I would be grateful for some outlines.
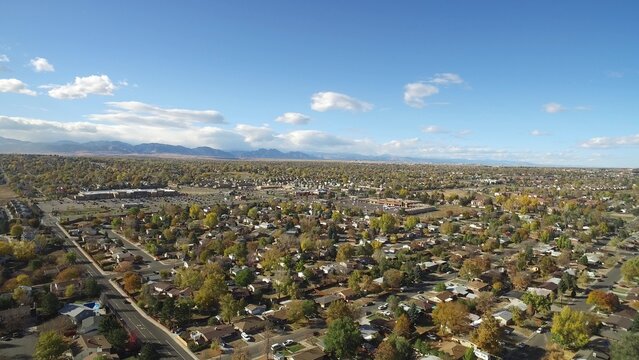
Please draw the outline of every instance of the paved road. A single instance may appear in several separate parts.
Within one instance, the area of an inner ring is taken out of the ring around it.
[[[142,342],[157,345],[157,350],[161,354],[161,358],[172,359],[193,359],[192,355],[181,347],[173,337],[169,335],[139,313],[115,288],[109,281],[109,276],[103,276],[93,264],[55,224],[55,220],[49,217],[45,217],[42,222],[49,225],[56,234],[61,238],[65,239],[65,248],[69,251],[75,252],[79,263],[85,267],[89,275],[96,279],[98,283],[103,289],[102,293],[107,295],[108,299],[107,305],[126,325],[132,332],[136,334]]]

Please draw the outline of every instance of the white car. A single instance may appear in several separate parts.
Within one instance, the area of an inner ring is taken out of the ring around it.
[[[283,345],[287,347],[292,345],[296,342],[291,339],[287,339],[287,340],[283,342]]]
[[[378,307],[379,310],[384,310],[388,308],[388,303],[383,303],[385,304],[382,304],[379,306]]]
[[[242,332],[241,335],[242,339],[248,342],[253,341],[253,337],[248,334],[247,334],[244,332]]]
[[[277,351],[282,349],[285,347],[281,344],[279,343],[275,343],[271,345],[271,350],[273,351]]]

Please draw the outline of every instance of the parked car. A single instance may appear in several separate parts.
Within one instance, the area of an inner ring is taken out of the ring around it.
[[[284,341],[283,345],[287,347],[292,345],[295,344],[295,341],[291,339],[286,339],[288,340]]]
[[[545,328],[544,330],[544,327],[539,327],[536,331],[536,333],[540,334],[544,332]]]
[[[388,307],[388,303],[385,303],[379,306],[378,307],[379,310],[386,310]]]
[[[281,344],[279,343],[275,343],[271,345],[271,350],[273,351],[277,351],[282,349],[285,347]]]
[[[247,334],[244,332],[242,332],[241,335],[242,339],[248,342],[253,341],[253,337],[248,334]]]

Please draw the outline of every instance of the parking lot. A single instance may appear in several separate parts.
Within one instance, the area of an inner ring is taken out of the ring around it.
[[[37,334],[25,334],[24,336],[17,338],[12,338],[9,340],[0,341],[0,359],[4,360],[7,359],[15,360],[32,359],[37,339]]]

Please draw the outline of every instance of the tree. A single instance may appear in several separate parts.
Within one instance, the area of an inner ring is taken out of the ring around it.
[[[356,317],[356,311],[352,305],[348,304],[344,301],[338,300],[330,304],[326,312],[327,322],[330,323],[341,318],[349,318],[355,321]]]
[[[347,243],[339,247],[339,248],[337,252],[336,261],[346,261],[350,259],[355,253],[355,250],[353,246]]]
[[[524,323],[525,319],[525,315],[523,311],[518,307],[514,306],[510,306],[509,310],[512,314],[512,318],[515,325],[520,326]]]
[[[140,352],[138,356],[138,360],[155,360],[159,358],[159,355],[155,348],[156,347],[151,344],[146,344],[142,345]]]
[[[217,213],[213,212],[209,212],[205,217],[203,222],[205,226],[211,229],[218,225],[218,217]]]
[[[474,350],[472,347],[468,347],[464,354],[463,360],[476,360],[477,358],[475,354],[474,355]]]
[[[227,286],[224,280],[224,276],[221,274],[212,274],[207,277],[204,281],[200,289],[195,292],[194,297],[195,303],[202,309],[209,309],[213,307],[215,303],[227,290]]]
[[[247,286],[252,283],[255,279],[255,275],[252,269],[250,268],[244,268],[237,273],[235,277],[235,281],[237,285],[242,286]]]
[[[312,300],[294,300],[288,305],[287,312],[287,318],[289,322],[294,323],[302,323],[306,322],[306,318],[310,317],[314,315],[316,311],[315,304]]]
[[[70,298],[76,295],[76,289],[74,285],[74,284],[69,284],[65,289],[64,294],[65,298]]]
[[[415,216],[409,216],[406,220],[404,224],[406,230],[412,230],[416,226],[419,221],[419,218]]]
[[[396,269],[389,269],[384,272],[383,277],[383,284],[388,287],[391,288],[398,288],[402,285],[403,276],[402,272]]]
[[[62,282],[79,278],[83,276],[84,272],[81,267],[75,266],[70,266],[61,271],[55,278],[56,282]]]
[[[379,219],[379,226],[380,230],[384,233],[389,233],[393,231],[396,223],[396,218],[391,214],[387,213],[383,213]]]
[[[498,322],[493,316],[488,315],[483,318],[482,322],[476,331],[473,333],[472,338],[473,342],[481,349],[493,355],[498,355],[501,351],[501,345],[498,343],[502,336],[502,331]]]
[[[40,302],[40,306],[42,315],[47,316],[51,316],[57,313],[57,312],[60,307],[60,303],[58,299],[54,294],[50,293],[45,293],[41,298]]]
[[[606,312],[611,313],[618,309],[620,305],[618,296],[613,293],[600,290],[592,290],[589,294],[587,298],[586,303],[590,305],[594,305],[600,310]]]
[[[639,278],[639,256],[638,256],[625,261],[621,268],[621,272],[625,279],[629,281],[637,282],[637,278]]]
[[[192,204],[189,209],[189,217],[192,219],[196,220],[200,218],[202,211],[201,207],[197,204]]]
[[[75,252],[67,252],[65,255],[66,262],[69,264],[75,264],[77,259],[77,256]]]
[[[484,272],[490,269],[490,259],[483,257],[478,257],[476,258],[471,258],[464,260],[463,264],[459,271],[459,275],[465,279],[469,279],[476,278]]]
[[[16,259],[20,261],[28,261],[35,258],[36,253],[35,248],[35,243],[30,241],[16,241],[12,243],[13,254]]]
[[[395,335],[407,338],[411,335],[411,323],[409,317],[405,314],[401,314],[397,319],[394,327],[393,332]]]
[[[220,315],[223,321],[229,323],[236,317],[238,316],[239,311],[243,308],[242,301],[235,300],[231,294],[226,294],[220,298]]]
[[[446,290],[446,286],[445,283],[437,283],[434,288],[435,291],[440,292],[444,291]]]
[[[68,348],[68,346],[60,335],[54,331],[50,331],[41,333],[36,344],[34,356],[34,359],[39,360],[55,360],[59,358]]]
[[[123,281],[124,285],[124,289],[129,293],[132,293],[140,289],[142,281],[141,277],[139,274],[132,272],[127,272],[124,276]]]
[[[588,343],[592,329],[592,319],[584,313],[577,310],[573,310],[569,307],[564,307],[560,313],[556,313],[553,317],[551,330],[552,338],[559,344],[570,349],[579,349]]]
[[[414,351],[410,344],[406,338],[399,336],[395,335],[391,335],[380,344],[378,348],[375,352],[375,360],[409,360],[414,358]]]
[[[24,230],[22,226],[19,224],[15,224],[11,227],[10,231],[10,235],[15,238],[19,240],[22,235]]]
[[[325,349],[326,351],[335,355],[339,359],[345,359],[353,357],[356,353],[362,341],[362,337],[358,326],[350,317],[343,317],[334,320],[329,324],[327,332],[324,339]]]
[[[525,292],[522,296],[521,300],[528,306],[528,314],[531,316],[540,311],[544,313],[550,311],[551,301],[547,297],[529,292]]]
[[[92,277],[90,277],[85,281],[84,288],[84,292],[86,296],[91,297],[95,297],[99,295],[101,289],[99,285],[96,280]]]
[[[620,340],[613,343],[611,349],[611,359],[614,360],[639,359],[639,334],[635,333],[626,333],[621,336]]]
[[[466,331],[469,325],[468,310],[466,306],[459,302],[445,302],[437,304],[437,305],[432,314],[433,321],[439,328],[440,333],[444,334],[448,331],[454,334],[458,334]]]

